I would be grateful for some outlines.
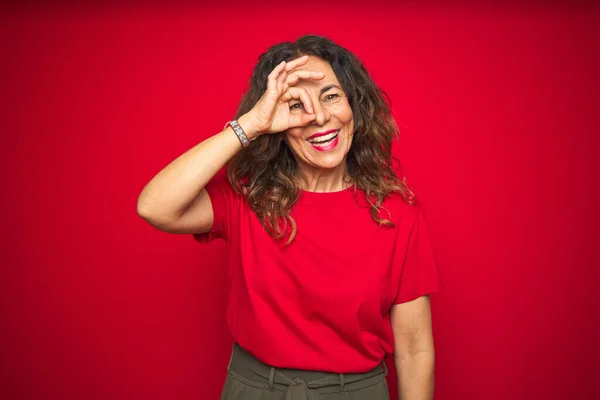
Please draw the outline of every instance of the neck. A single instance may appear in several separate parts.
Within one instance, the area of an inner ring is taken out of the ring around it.
[[[332,169],[317,169],[299,168],[300,182],[301,189],[312,192],[331,192],[342,191],[350,186],[350,182],[348,178],[345,162],[342,162],[340,166]]]

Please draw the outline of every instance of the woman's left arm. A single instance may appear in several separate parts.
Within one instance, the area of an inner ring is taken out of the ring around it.
[[[390,315],[395,344],[394,358],[398,376],[398,391],[400,400],[432,400],[434,391],[434,348],[432,331],[430,301],[428,296],[423,296],[405,303],[397,304],[392,307]]]

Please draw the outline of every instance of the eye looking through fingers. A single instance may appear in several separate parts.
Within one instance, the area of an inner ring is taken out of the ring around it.
[[[289,107],[291,113],[298,113],[306,110],[306,112],[311,113],[313,112],[312,102],[310,98],[306,89],[294,87],[290,87],[289,92],[292,98],[288,100]]]
[[[291,94],[293,86],[297,84],[302,79],[319,81],[325,77],[324,73],[316,71],[292,71],[287,78],[286,82]],[[306,89],[301,89],[297,93],[295,90],[293,98],[297,100],[299,95],[299,101],[289,101],[290,105],[290,111],[298,113],[304,110],[312,114],[312,103]]]
[[[295,103],[290,105],[290,110],[293,112],[298,112],[304,109],[304,107],[302,103],[301,102],[297,102]]]

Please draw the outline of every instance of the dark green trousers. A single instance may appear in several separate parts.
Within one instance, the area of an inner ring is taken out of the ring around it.
[[[372,370],[365,373],[339,374],[322,372],[275,368],[262,363],[235,343],[233,350],[223,391],[220,400],[367,400],[389,400],[388,386],[386,381],[387,369],[384,362]]]

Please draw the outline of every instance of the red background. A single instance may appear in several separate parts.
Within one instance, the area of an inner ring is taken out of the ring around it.
[[[270,45],[308,33],[326,35],[359,55],[378,83],[390,96],[403,135],[397,151],[409,181],[424,205],[446,290],[432,297],[436,352],[436,399],[600,399],[599,298],[593,294],[600,278],[598,188],[599,35],[600,12],[588,4],[479,6],[468,4],[367,2],[369,6],[336,2],[294,2],[251,7],[238,4],[203,6],[71,6],[6,8],[1,15],[1,193],[3,217],[0,266],[1,343],[0,398],[18,399],[218,399],[231,346],[224,319],[225,245],[200,246],[188,236],[168,235],[152,228],[136,215],[136,198],[148,180],[170,161],[219,129],[232,117],[258,55]],[[395,394],[393,371],[389,381]]]

